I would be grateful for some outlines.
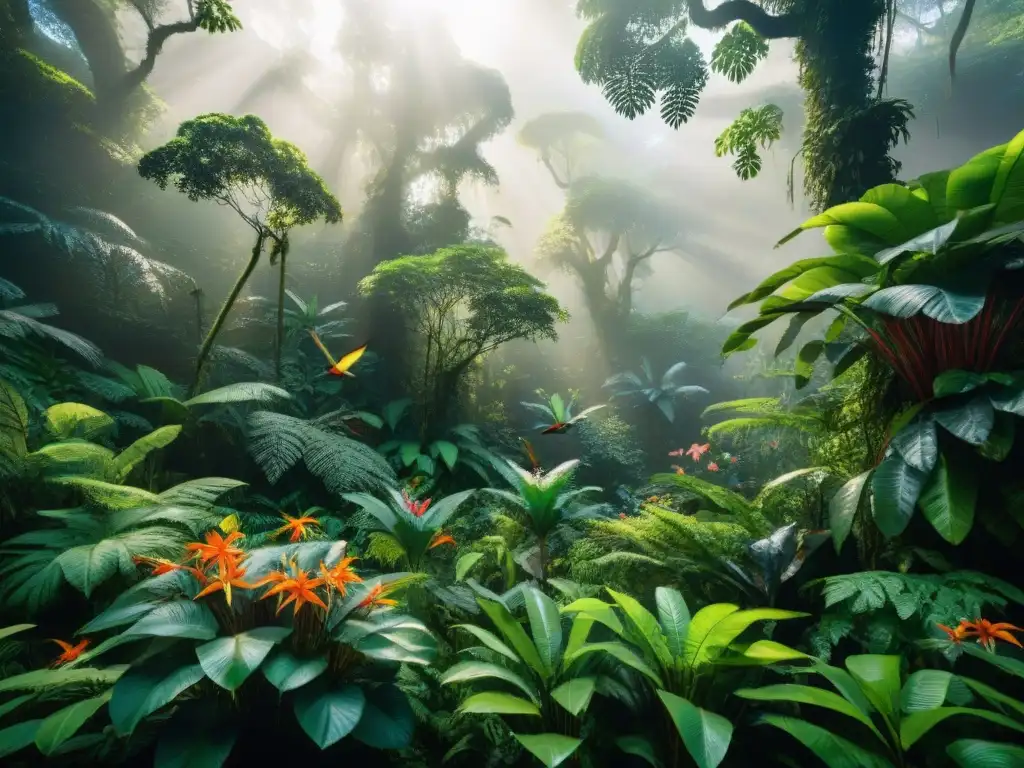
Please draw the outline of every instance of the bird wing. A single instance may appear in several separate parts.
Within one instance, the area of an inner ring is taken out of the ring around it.
[[[364,354],[369,344],[364,344],[341,357],[334,366],[335,370],[340,373],[348,371]]]

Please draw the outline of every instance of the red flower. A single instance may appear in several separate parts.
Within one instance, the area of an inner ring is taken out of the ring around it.
[[[431,503],[431,499],[427,499],[423,501],[418,502],[410,498],[407,493],[403,490],[403,500],[407,510],[415,517],[420,518],[425,514]]]
[[[730,462],[733,464],[734,464],[738,462],[738,457],[734,456],[730,458]]]
[[[619,514],[619,518],[622,520],[624,520],[628,517],[627,516],[624,512],[620,512]]]
[[[715,462],[711,462],[707,465],[707,469],[712,472],[715,472],[719,471],[719,467],[717,463]]]

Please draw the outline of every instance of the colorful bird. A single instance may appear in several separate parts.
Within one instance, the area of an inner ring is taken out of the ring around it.
[[[686,473],[683,467],[674,464],[670,466],[675,470],[675,474],[680,475],[685,475]]]
[[[334,359],[314,330],[310,329],[309,333],[314,342],[328,361],[330,365],[327,371],[329,375],[354,377],[355,375],[349,370],[364,354],[369,344],[364,344],[342,356],[339,360],[335,361]]]
[[[578,414],[564,421],[559,421],[541,430],[541,434],[559,434],[567,432],[578,422],[582,420],[592,413],[606,406],[606,404],[599,404],[585,409]]]
[[[524,438],[520,437],[525,452],[532,465],[532,470],[535,472],[541,472],[541,467],[534,451],[532,444]]]
[[[83,639],[73,646],[71,644],[61,640],[53,639],[52,641],[60,646],[63,652],[54,661],[51,666],[55,667],[70,663],[76,660],[85,650],[89,645],[91,641],[88,639]]]

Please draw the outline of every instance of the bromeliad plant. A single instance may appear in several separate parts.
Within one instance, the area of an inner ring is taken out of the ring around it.
[[[483,490],[499,497],[510,505],[516,520],[529,534],[536,546],[536,566],[533,575],[543,581],[547,578],[552,538],[571,522],[605,516],[611,511],[607,504],[578,505],[577,501],[583,495],[602,490],[594,485],[570,490],[575,470],[579,464],[578,459],[565,462],[546,473],[539,469],[528,471],[511,461],[500,460],[494,463],[495,468],[516,491],[487,488]],[[524,558],[516,558],[522,563]]]
[[[446,671],[441,683],[483,683],[487,689],[471,694],[462,701],[458,712],[522,717],[537,723],[537,732],[514,734],[517,740],[544,765],[553,768],[570,758],[582,744],[580,719],[588,709],[594,693],[604,690],[601,673],[588,666],[584,642],[591,623],[586,620],[575,622],[567,633],[556,603],[536,588],[526,586],[523,591],[530,635],[503,604],[479,598],[479,605],[501,635],[471,623],[455,626],[481,643],[459,651],[465,658]],[[616,658],[633,668],[650,675],[655,675],[634,652],[623,646]]]
[[[831,768],[848,765],[888,768],[907,765],[906,754],[923,738],[951,717],[964,715],[982,719],[1016,732],[1017,739],[1024,731],[1024,723],[1019,718],[1024,705],[987,684],[941,670],[922,669],[902,678],[902,657],[891,655],[853,655],[846,658],[844,669],[815,661],[806,671],[826,677],[838,693],[811,685],[786,683],[736,691],[735,695],[748,700],[762,702],[784,702],[810,708],[820,708],[845,716],[850,727],[865,734],[855,742],[826,728],[792,715],[762,713],[758,723],[779,728],[794,737]],[[976,695],[994,708],[965,707]],[[1010,765],[1014,762],[982,762],[979,754],[978,761],[968,765]],[[997,754],[1004,745],[981,742],[990,745],[982,750]],[[950,745],[951,752],[955,749],[962,741]],[[1013,712],[1018,718],[1008,717]]]
[[[126,736],[134,732],[147,717],[177,703],[157,745],[157,765],[184,754],[219,765],[236,746],[244,750],[243,731],[258,728],[283,703],[290,706],[302,731],[323,750],[349,736],[375,748],[398,749],[409,744],[414,718],[404,694],[393,683],[399,663],[430,664],[436,653],[436,642],[422,623],[391,610],[397,603],[390,595],[402,573],[364,580],[353,569],[342,541],[308,542],[246,551],[242,547],[243,534],[212,530],[200,541],[187,544],[185,561],[142,559],[138,562],[153,567],[152,575],[120,596],[107,610],[81,630],[92,634],[128,626],[82,656],[80,662],[117,650],[136,649],[130,667],[114,687],[108,711],[117,733]],[[265,683],[276,689],[279,695],[266,697]],[[231,700],[217,694],[226,690]]]
[[[399,550],[401,562],[411,571],[422,571],[425,564],[424,559],[432,549],[448,544],[455,546],[455,540],[445,531],[445,527],[461,506],[475,491],[469,490],[450,495],[435,502],[431,499],[415,500],[406,493],[388,489],[388,500],[384,501],[365,493],[343,494],[344,499],[362,508],[369,516],[371,521],[369,525],[371,548],[376,540],[386,540]]]
[[[700,706],[708,704],[715,676],[721,674],[723,666],[759,666],[808,658],[805,654],[772,640],[759,639],[749,643],[736,642],[755,622],[795,619],[809,614],[770,608],[740,610],[736,605],[721,603],[706,606],[692,616],[684,598],[677,590],[660,586],[656,591],[657,617],[628,595],[607,589],[614,602],[610,604],[595,598],[582,598],[564,607],[561,612],[575,616],[572,635],[579,638],[579,647],[571,659],[592,653],[608,654],[638,671],[654,686],[667,714],[666,727],[677,731],[688,754],[700,767],[714,768],[724,759],[732,737],[733,727],[729,720]],[[658,740],[639,736],[619,738],[620,748],[635,753],[638,744],[646,744],[643,753],[653,755]],[[594,624],[603,625],[623,642],[585,642]],[[663,759],[668,766],[683,765],[678,750],[671,747]],[[676,744],[671,736],[665,744]]]
[[[927,174],[907,184],[886,184],[868,191],[858,202],[841,204],[809,220],[783,240],[780,245],[805,230],[822,227],[835,255],[799,261],[774,275],[730,306],[760,302],[760,316],[740,327],[725,343],[725,354],[754,346],[753,333],[785,316],[792,319],[784,338],[791,345],[806,323],[826,311],[835,315],[823,338],[808,341],[797,353],[797,385],[808,382],[816,360],[825,353],[839,374],[870,353],[892,367],[906,409],[892,422],[876,468],[853,478],[833,504],[831,526],[838,547],[848,535],[863,492],[870,480],[873,518],[884,535],[893,538],[904,531],[918,505],[937,532],[952,544],[960,544],[972,529],[983,460],[1002,461],[1012,449],[1014,426],[1024,414],[1024,379],[1015,373],[1021,363],[1015,352],[1024,322],[1021,234],[1024,230],[1024,131],[1008,143],[979,154],[957,169]]]
[[[609,377],[602,386],[613,390],[612,398],[631,397],[639,400],[639,396],[656,405],[669,422],[673,422],[675,417],[675,400],[679,395],[710,394],[706,388],[693,385],[682,385],[679,381],[680,376],[686,367],[686,362],[678,362],[667,369],[659,379],[655,377],[650,362],[645,358],[641,358],[641,376],[631,371],[624,371]]]

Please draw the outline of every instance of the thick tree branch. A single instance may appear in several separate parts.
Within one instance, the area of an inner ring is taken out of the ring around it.
[[[897,19],[907,24],[916,30],[926,35],[933,37],[940,38],[944,37],[943,33],[937,30],[933,27],[928,26],[903,12],[897,11],[896,14]]]
[[[126,95],[143,83],[153,71],[158,56],[167,40],[177,34],[196,32],[199,28],[199,22],[194,18],[188,21],[162,25],[152,28],[147,38],[146,51],[144,58],[135,68],[127,73],[122,82],[122,86]]]
[[[762,8],[749,0],[727,0],[711,10],[706,7],[706,0],[687,0],[687,8],[690,21],[697,26],[709,30],[720,29],[736,21],[743,21],[750,25],[758,34],[767,39],[776,39],[797,37],[801,34],[802,19],[799,14],[792,12],[777,16],[769,14]]]

